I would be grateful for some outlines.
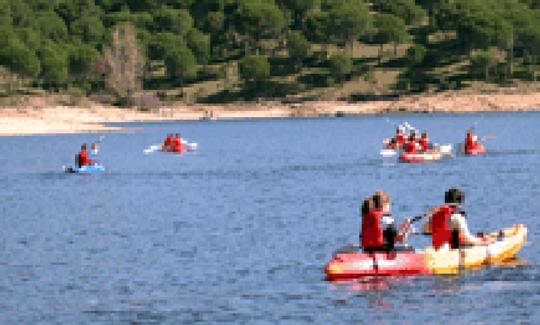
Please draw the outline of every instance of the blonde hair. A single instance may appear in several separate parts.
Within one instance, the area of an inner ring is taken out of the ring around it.
[[[389,204],[391,203],[391,199],[389,194],[385,192],[380,191],[376,191],[373,197],[374,206],[376,209],[380,209],[384,207],[385,204]]]

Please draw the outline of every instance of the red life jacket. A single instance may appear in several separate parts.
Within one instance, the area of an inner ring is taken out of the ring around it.
[[[381,220],[384,215],[383,211],[379,209],[373,210],[366,216],[362,217],[362,249],[374,249],[382,247],[384,245],[383,230],[381,224]]]
[[[421,138],[420,141],[420,146],[422,147],[422,151],[426,152],[427,150],[428,152],[429,146],[429,140],[426,138]]]
[[[395,140],[396,138],[396,144],[401,148],[403,147],[405,140],[404,135],[401,133],[397,134],[396,134]]]
[[[81,150],[79,154],[79,165],[82,166],[86,166],[90,165],[90,161],[88,157],[87,151],[85,150]]]
[[[165,141],[165,146],[171,147],[173,144],[173,137],[169,136],[168,136]]]
[[[455,211],[455,207],[448,205],[444,205],[439,207],[437,213],[433,216],[431,220],[432,242],[432,246],[436,249],[438,249],[446,243],[451,244],[452,237],[452,233],[450,225],[450,219],[452,215]]]
[[[174,151],[177,152],[183,152],[183,145],[180,137],[176,137],[174,140]]]
[[[465,149],[466,150],[475,150],[477,147],[477,142],[475,142],[472,135],[471,136],[467,136],[466,140]]]
[[[406,152],[410,154],[414,154],[416,151],[416,144],[414,140],[412,141],[409,140],[407,143],[406,148]]]

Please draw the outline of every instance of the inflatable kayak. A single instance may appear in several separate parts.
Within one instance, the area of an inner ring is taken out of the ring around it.
[[[487,265],[501,263],[514,257],[526,242],[527,228],[523,225],[517,224],[512,227],[485,235],[493,241],[489,245],[455,249],[451,249],[447,247],[436,250],[430,247],[422,251],[416,251],[410,247],[397,247],[395,251],[367,253],[360,251],[358,246],[349,246],[337,251],[332,259],[326,266],[324,270],[328,280],[342,280],[360,278],[366,276],[397,276],[443,274],[457,274],[460,270],[476,268]]]
[[[147,148],[144,149],[142,153],[147,154],[158,151],[163,152],[176,153],[180,154],[188,152],[195,151],[198,149],[198,144],[195,142],[190,142],[183,139],[182,138],[183,149],[184,150],[180,151],[163,150],[163,145],[161,144],[152,145]]]
[[[399,157],[399,161],[405,163],[420,163],[430,161],[441,160],[444,156],[445,155],[438,151],[434,152],[414,153],[413,154],[409,153],[402,153]]]
[[[400,151],[393,149],[388,148],[384,148],[380,150],[380,155],[384,158],[388,158],[396,156],[400,153]],[[434,148],[438,148],[438,152],[439,152],[444,155],[451,155],[452,153],[452,146],[451,144],[441,145],[436,144],[435,143]]]
[[[470,156],[481,155],[485,153],[486,153],[486,148],[482,145],[480,145],[476,148],[463,148],[462,153],[466,155],[472,155]]]
[[[71,166],[64,169],[66,173],[87,174],[92,174],[103,173],[105,170],[104,166],[100,165],[87,165],[89,166],[73,167]]]

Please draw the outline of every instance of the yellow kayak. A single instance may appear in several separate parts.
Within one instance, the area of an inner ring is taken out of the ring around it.
[[[517,224],[512,227],[500,231],[485,235],[493,241],[489,245],[472,247],[459,249],[442,249],[436,250],[428,247],[425,251],[425,260],[429,269],[435,274],[453,274],[458,272],[463,269],[476,268],[485,265],[500,263],[515,257],[526,241],[527,235],[527,228],[521,224]]]

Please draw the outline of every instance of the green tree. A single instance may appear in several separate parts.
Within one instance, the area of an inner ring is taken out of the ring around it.
[[[46,87],[58,87],[62,85],[67,81],[68,73],[68,59],[65,50],[61,47],[49,42],[48,42],[42,46],[39,51],[39,56],[41,64],[41,72],[40,76],[44,82]]]
[[[180,47],[185,47],[186,43],[183,37],[179,35],[169,32],[153,33],[148,45],[148,55],[150,59],[155,60],[162,60],[174,49]]]
[[[489,80],[489,75],[490,69],[494,67],[498,62],[498,58],[494,50],[483,50],[478,53],[471,56],[470,59],[470,67],[473,73],[479,73],[484,74],[484,80],[487,81]]]
[[[34,13],[31,9],[26,2],[14,0],[10,0],[10,5],[12,20],[14,26],[23,27],[34,27],[36,23],[36,18]]]
[[[78,77],[83,77],[87,76],[92,73],[95,64],[99,58],[100,54],[96,49],[91,46],[83,44],[79,44],[71,47],[69,54],[69,71],[71,75]]]
[[[52,12],[43,12],[37,15],[36,20],[42,35],[56,42],[64,42],[67,38],[68,32],[66,26],[64,22],[56,13],[51,11]]]
[[[331,24],[330,19],[328,12],[316,11],[309,14],[306,21],[306,25],[305,32],[308,40],[315,43],[329,43],[331,38],[330,33]]]
[[[164,6],[154,13],[154,29],[161,32],[168,31],[180,34],[184,36],[193,28],[193,20],[188,10],[182,9],[175,9]]]
[[[391,14],[401,18],[407,25],[419,24],[426,15],[424,9],[416,4],[414,0],[376,0],[375,5],[376,9],[381,12]]]
[[[342,42],[346,44],[350,50],[351,55],[354,50],[354,42],[358,37],[369,29],[371,25],[371,16],[366,6],[361,2],[350,0],[344,0],[342,1],[334,1],[330,4],[329,17],[329,30],[338,42]]]
[[[339,82],[343,81],[346,77],[352,73],[353,65],[351,58],[341,53],[338,53],[331,56],[329,60],[329,67],[330,73],[335,80]]]
[[[242,0],[239,4],[236,14],[236,23],[239,29],[248,39],[251,48],[255,48],[258,52],[260,48],[260,41],[263,39],[270,39],[277,38],[283,31],[286,25],[286,22],[283,13],[272,0]]]
[[[394,45],[394,55],[398,54],[397,53],[397,45],[407,42],[410,38],[407,32],[406,26],[403,20],[396,16],[389,14],[379,14],[375,16],[374,25],[376,29],[376,33],[374,38],[376,42],[380,44],[379,59],[379,64],[381,59],[384,44],[391,43]]]
[[[261,86],[265,81],[269,79],[270,75],[270,65],[268,60],[266,56],[256,55],[250,55],[242,58],[239,63],[239,76],[244,82],[245,88],[257,88]]]
[[[289,56],[296,66],[301,66],[303,61],[307,56],[310,48],[310,44],[302,33],[298,31],[289,31],[287,39],[287,48]]]
[[[82,40],[87,43],[95,43],[101,41],[103,37],[105,30],[102,23],[101,19],[97,17],[93,16],[83,16],[72,23],[70,28],[71,34],[77,36]]]
[[[293,16],[293,27],[296,29],[301,29],[303,26],[306,18],[310,10],[312,10],[317,4],[320,0],[279,0],[278,3],[286,8],[292,12]]]
[[[5,28],[12,25],[13,23],[10,4],[8,0],[0,0],[0,28],[4,29]]]
[[[165,60],[165,64],[167,71],[168,77],[172,79],[176,79],[180,82],[180,86],[183,87],[186,80],[190,79],[195,77],[197,73],[197,68],[196,59],[192,52],[189,48],[185,46],[180,46],[182,47],[177,47],[171,50],[171,52],[166,54]]]
[[[420,65],[423,61],[426,53],[426,49],[423,45],[419,44],[414,44],[414,45],[408,48],[406,56],[410,66],[415,66]]]
[[[10,36],[4,34],[0,41],[0,64],[9,68],[12,72],[29,77],[36,77],[40,71],[40,63],[34,51],[27,47],[12,35]]]
[[[187,35],[186,38],[187,44],[197,59],[197,63],[202,64],[207,64],[210,56],[210,38],[206,35],[201,32],[197,29],[193,28]]]

